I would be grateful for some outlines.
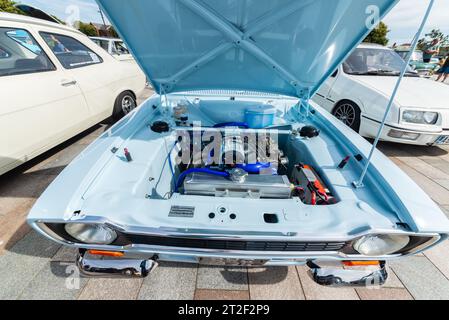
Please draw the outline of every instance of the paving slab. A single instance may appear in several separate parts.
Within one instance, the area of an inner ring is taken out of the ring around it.
[[[144,279],[119,279],[97,278],[91,278],[77,299],[81,300],[135,300],[138,295]]]
[[[305,300],[304,293],[295,267],[274,267],[272,268],[249,268],[248,273],[250,289],[250,296],[252,300]]]
[[[435,168],[446,173],[447,174],[449,174],[449,162],[437,157],[433,157],[428,156],[420,158]]]
[[[410,167],[404,163],[399,164],[400,168],[414,180],[432,199],[440,205],[449,205],[449,191],[434,181]]]
[[[154,94],[154,89],[149,87],[148,87],[144,89],[144,90],[139,96],[137,100],[137,101],[139,105],[150,97]]]
[[[449,241],[444,241],[444,242],[424,252],[424,254],[447,279],[449,279]]]
[[[249,300],[250,296],[249,291],[243,291],[239,290],[235,291],[225,290],[214,290],[204,289],[200,289],[195,292],[194,300],[213,300],[217,301],[228,300]]]
[[[360,299],[355,289],[351,288],[334,288],[321,286],[315,283],[312,278],[308,274],[308,267],[298,266],[297,269],[304,293],[307,300],[358,300]]]
[[[362,289],[356,289],[357,292],[361,300],[413,300],[413,298],[409,292],[405,289],[389,288],[382,288],[372,289],[364,288]]]
[[[432,300],[449,299],[449,280],[425,257],[410,257],[390,262],[390,265],[412,296],[418,300]]]
[[[433,179],[434,181],[446,189],[449,190],[449,179]]]
[[[91,129],[91,132],[82,136],[77,142],[76,140],[76,144],[81,145],[89,145],[92,143],[100,136],[106,131],[110,128],[110,124],[101,124]]]
[[[31,230],[30,226],[26,223],[26,218],[29,209],[27,209],[21,213],[10,213],[0,218],[0,255],[4,254],[8,248],[9,249],[26,236]],[[25,206],[28,208],[28,205]]]
[[[386,282],[383,287],[384,288],[389,288],[404,289],[405,287],[401,281],[395,273],[393,269],[391,269],[391,267],[387,265],[387,267],[388,277]]]
[[[45,175],[43,174],[59,175],[65,168],[69,164],[88,146],[84,144],[78,144],[74,143],[74,144],[69,145],[58,152],[54,154],[41,163],[28,170],[27,172],[33,172],[31,173],[36,174]]]
[[[79,249],[66,246],[61,246],[61,247],[57,252],[52,258],[51,260],[57,262],[75,262],[77,254],[78,254],[78,250]]]
[[[194,298],[195,288],[197,276],[197,266],[191,264],[169,263],[161,263],[161,265],[157,268],[146,278],[144,280],[138,295],[138,300],[190,300]]]
[[[78,296],[87,282],[86,278],[80,276],[77,266],[73,263],[57,262],[47,262],[44,267],[26,287],[19,297],[22,300],[75,300]]]
[[[25,204],[29,208],[33,203],[42,193],[54,179],[57,176],[44,176],[33,174],[20,174],[17,176],[11,177],[7,175],[0,177],[0,217],[9,213],[21,213],[24,209]]]
[[[210,289],[215,290],[219,289],[224,290],[242,290],[246,291],[249,289],[248,284],[248,273],[246,268],[235,268],[208,266],[199,266],[198,270],[197,287],[199,289]]]
[[[396,156],[396,158],[403,162],[415,170],[429,178],[433,180],[438,179],[444,179],[449,180],[449,174],[448,174],[429,164],[421,159],[417,157],[407,153],[409,155],[405,157],[403,156]],[[400,150],[402,149],[397,149]]]
[[[39,196],[57,176],[48,175],[20,174],[13,179],[8,174],[0,178],[0,254],[3,254],[5,249],[9,249],[26,235],[30,231],[30,227],[26,224],[26,218],[31,208]]]
[[[44,269],[52,256],[56,253],[60,246],[52,241],[46,239],[32,231],[14,246],[7,253],[0,257],[0,289],[0,299],[16,299],[34,278],[38,274]],[[12,270],[15,272],[8,272]]]

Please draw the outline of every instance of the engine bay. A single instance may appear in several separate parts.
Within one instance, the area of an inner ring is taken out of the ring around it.
[[[245,121],[217,123],[211,126],[196,126],[189,121],[188,109],[184,103],[179,103],[173,110],[173,118],[176,124],[176,131],[177,139],[167,157],[173,176],[173,192],[181,195],[254,199],[286,199],[299,198],[304,204],[313,205],[329,205],[337,202],[336,198],[328,185],[313,164],[301,162],[289,146],[291,141],[298,137],[306,139],[314,139],[320,134],[319,130],[313,127],[307,126],[295,131],[292,126],[287,124],[277,125],[270,120]],[[169,130],[169,124],[157,120],[151,127],[154,132],[161,132]],[[265,106],[259,116],[265,116],[270,108]]]

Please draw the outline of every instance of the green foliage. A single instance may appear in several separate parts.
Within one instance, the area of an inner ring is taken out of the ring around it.
[[[14,5],[17,4],[13,1],[9,0],[0,0],[0,11],[11,13],[19,14],[23,14],[23,12],[15,7]]]
[[[119,36],[117,32],[113,26],[111,26],[108,32],[109,32],[109,35],[114,38],[119,38]]]
[[[449,36],[444,34],[440,29],[433,29],[433,30],[425,35],[425,38],[420,39],[418,43],[418,48],[422,50],[425,44],[434,40],[434,39],[438,39],[439,41],[439,45],[444,46],[448,46],[449,44]]]
[[[387,26],[384,22],[380,22],[378,26],[374,29],[371,32],[365,39],[364,42],[379,44],[385,46],[388,44],[389,40],[387,36],[390,31]]]
[[[95,27],[92,25],[88,23],[84,23],[80,21],[78,24],[78,29],[83,33],[88,36],[98,36],[98,33]]]

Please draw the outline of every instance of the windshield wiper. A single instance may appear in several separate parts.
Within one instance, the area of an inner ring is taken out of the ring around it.
[[[389,70],[377,69],[378,70],[362,71],[355,71],[350,73],[350,74],[355,75],[372,75],[391,76],[399,76],[401,72],[393,70]],[[406,76],[418,76],[418,75],[412,72],[408,71],[407,73],[406,71]]]
[[[377,70],[372,70],[368,71],[368,74],[381,75],[400,75],[400,73],[399,71],[391,70],[379,69],[375,69]]]

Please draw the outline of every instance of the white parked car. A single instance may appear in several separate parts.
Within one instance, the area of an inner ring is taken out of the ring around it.
[[[145,87],[145,76],[137,65],[118,61],[95,45],[88,37],[71,28],[42,20],[12,14],[0,13],[0,89],[2,101],[0,111],[0,175],[44,152],[109,117],[119,118],[136,107],[136,98]]]
[[[110,54],[119,60],[133,60],[133,57],[130,52],[125,43],[121,39],[117,38],[95,37],[90,37],[90,39],[105,50]]]
[[[375,138],[378,131],[390,97],[404,62],[396,52],[388,48],[371,44],[361,44],[322,86],[313,99],[347,125],[367,138]],[[381,136],[382,140],[402,143],[422,145],[449,144],[449,91],[446,85],[420,77],[410,68],[404,78]]]

